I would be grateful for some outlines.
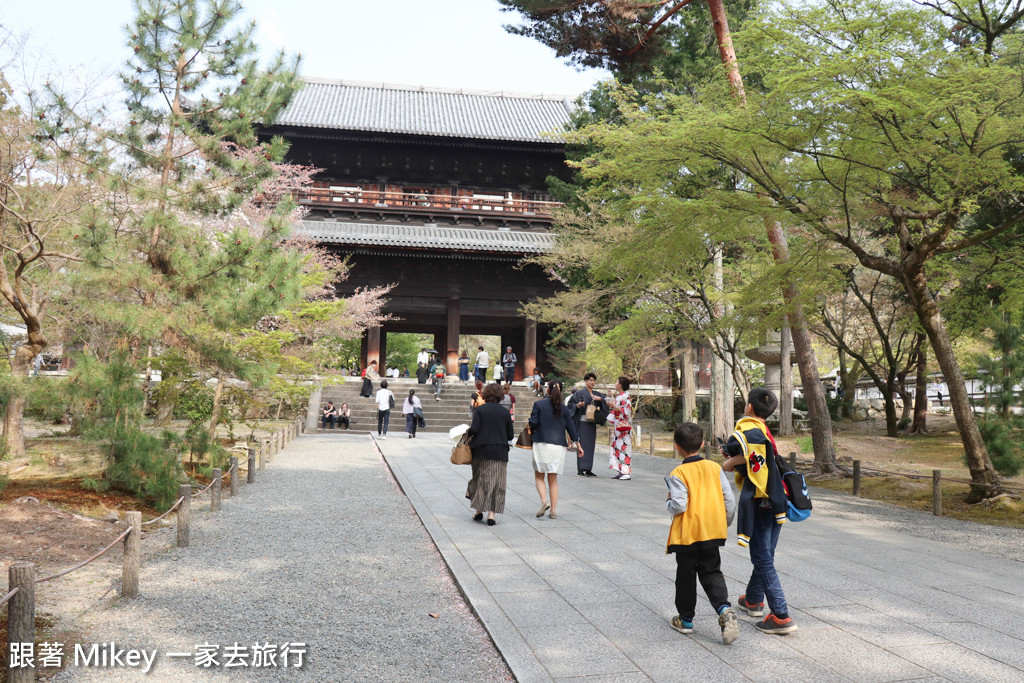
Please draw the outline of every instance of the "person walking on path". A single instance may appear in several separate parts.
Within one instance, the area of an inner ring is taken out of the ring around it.
[[[470,361],[467,349],[463,349],[458,360],[458,372],[459,378],[462,383],[465,383],[469,381],[469,363]]]
[[[486,373],[490,365],[489,354],[485,351],[483,346],[479,346],[476,360],[475,371],[476,379],[482,382],[486,382]]]
[[[575,450],[578,456],[583,451],[579,444],[571,407],[562,405],[562,383],[554,380],[549,384],[548,397],[534,403],[529,421],[532,438],[533,463],[535,474],[535,483],[541,502],[541,506],[535,517],[541,518],[550,508],[550,518],[555,519],[557,515],[558,492],[557,475],[561,473],[567,449]],[[566,431],[573,442],[566,443]]]
[[[471,437],[470,444],[472,455],[472,477],[467,487],[467,495],[470,499],[470,505],[475,510],[474,521],[481,521],[486,510],[488,527],[496,524],[495,515],[504,511],[509,443],[515,436],[510,413],[499,404],[504,393],[498,384],[490,384],[483,388],[484,404],[473,411],[472,423],[468,432]]]
[[[363,371],[363,381],[360,396],[366,398],[371,398],[373,394],[373,380],[378,379],[380,374],[377,371],[377,365],[376,361],[371,361],[370,365]]]
[[[429,370],[429,373],[431,377],[434,396],[437,401],[441,401],[441,390],[446,374],[446,368],[440,359],[435,359]]]
[[[613,434],[610,452],[609,468],[614,471],[613,479],[629,480],[631,476],[632,410],[629,393],[630,381],[625,377],[619,377],[615,388],[617,393],[612,402],[608,419],[613,429]]]
[[[427,366],[423,363],[419,363],[416,372],[417,382],[420,384],[426,384],[429,374],[429,370]]]
[[[492,378],[493,383],[497,383],[500,384],[502,380],[503,370],[501,364],[495,363]]]
[[[667,510],[673,516],[666,547],[666,553],[675,553],[677,565],[675,584],[675,603],[677,614],[671,621],[672,628],[684,634],[692,633],[696,606],[696,584],[698,578],[717,614],[723,642],[728,646],[739,636],[736,614],[729,601],[725,578],[721,571],[720,547],[724,545],[737,506],[730,484],[720,465],[702,457],[699,453],[703,443],[703,430],[694,423],[682,423],[673,434],[675,454],[683,459],[665,480],[668,487]]]
[[[351,420],[351,411],[347,403],[342,403],[340,407],[337,411],[337,415],[338,423],[344,425],[346,430],[350,430]]]
[[[606,396],[602,393],[595,390],[596,380],[596,374],[591,372],[584,375],[584,387],[574,392],[570,399],[570,404],[574,406],[574,418],[583,452],[582,456],[577,459],[577,476],[597,477],[592,470],[595,453],[598,427],[606,424],[609,411]]]
[[[775,457],[777,450],[774,440],[764,421],[778,407],[778,400],[771,390],[756,388],[749,393],[744,415],[738,422],[724,449],[727,457],[721,468],[728,472],[735,471],[736,483],[741,487],[737,511],[737,532],[739,545],[748,546],[753,570],[744,594],[738,597],[737,606],[751,616],[763,616],[765,597],[771,611],[756,627],[765,633],[786,634],[798,629],[789,614],[782,586],[774,565],[774,558],[781,527],[786,520],[787,500]]]
[[[504,397],[500,403],[509,411],[514,424],[515,420],[516,408],[515,409],[516,401],[516,397],[511,392],[511,383],[506,382],[503,386]]]
[[[504,381],[511,383],[515,378],[515,367],[518,360],[516,354],[513,353],[511,346],[508,346],[505,353],[502,358],[501,363],[503,370],[502,374]]]
[[[327,429],[329,423],[331,429],[334,429],[337,422],[337,412],[332,400],[328,402],[322,411],[322,429]]]
[[[410,438],[415,438],[419,417],[416,413],[418,409],[422,416],[422,406],[419,397],[415,396],[415,389],[410,389],[409,393],[403,403],[402,413],[405,417],[406,423],[406,430]]]
[[[382,380],[380,384],[380,388],[377,392],[375,398],[377,405],[377,422],[378,436],[385,440],[389,424],[390,411],[394,406],[394,395],[388,388],[388,380]]]

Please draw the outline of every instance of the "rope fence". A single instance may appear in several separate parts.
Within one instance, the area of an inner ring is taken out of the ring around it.
[[[220,511],[223,476],[220,468],[214,468],[211,483],[193,494],[191,484],[181,484],[177,501],[159,517],[143,522],[141,511],[130,511],[126,513],[127,528],[99,552],[72,567],[43,578],[36,578],[37,568],[33,562],[15,562],[8,567],[10,591],[0,599],[0,606],[7,605],[8,640],[6,653],[12,653],[35,642],[35,586],[60,578],[82,568],[106,554],[119,543],[123,542],[121,597],[132,598],[139,596],[139,571],[141,563],[141,538],[143,525],[159,522],[173,512],[177,512],[177,547],[188,547],[190,540],[191,502],[207,491],[211,492],[210,512]],[[246,462],[247,483],[254,483],[256,469],[263,470],[266,460],[303,432],[302,422],[295,420],[290,425],[275,432],[257,448],[248,448]],[[9,683],[29,683],[35,680],[35,667],[30,663],[11,666],[9,656],[7,672]],[[229,478],[229,496],[236,495],[239,478],[239,461],[237,456],[231,456],[230,465],[226,474]]]
[[[86,565],[107,553],[117,543],[122,540],[132,532],[132,528],[130,527],[124,531],[107,546],[89,558],[70,568],[52,575],[42,578],[36,579],[35,583],[44,583],[64,576]]]
[[[863,468],[860,460],[853,460],[853,485],[852,495],[860,498],[862,474],[899,477],[915,480],[932,480],[932,515],[937,516],[943,516],[942,483],[950,483],[986,489],[995,489],[1007,495],[1011,492],[1024,495],[1024,489],[1000,484],[993,484],[981,483],[958,478],[944,477],[941,470],[932,470],[930,475],[913,472],[899,472],[876,468]],[[793,462],[795,458],[795,453],[790,453],[790,461]]]

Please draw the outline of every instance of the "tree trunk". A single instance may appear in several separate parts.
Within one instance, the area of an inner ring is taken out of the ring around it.
[[[843,392],[841,411],[841,416],[848,419],[853,415],[853,404],[856,395],[856,391],[855,387],[851,385],[849,368],[847,362],[846,353],[843,348],[839,348],[838,352],[839,362],[839,379]]]
[[[4,418],[3,435],[7,449],[7,455],[12,458],[20,458],[25,456],[24,428],[23,421],[26,400],[24,393],[24,387],[20,385],[28,376],[32,361],[45,346],[45,341],[41,344],[24,344],[18,347],[10,361],[11,374],[16,381],[14,392],[9,400]]]
[[[779,435],[788,436],[793,434],[793,385],[791,355],[791,333],[788,326],[783,326],[781,332],[781,368],[779,406]]]
[[[688,338],[684,338],[683,345],[682,365],[684,381],[683,384],[683,411],[685,420],[696,422],[697,418],[696,391],[696,381],[693,370],[694,364],[692,341]]]
[[[838,471],[832,432],[832,426],[825,395],[817,368],[815,355],[795,284],[787,284],[783,291],[784,300],[791,308],[788,318],[800,373],[802,389],[807,403],[815,459],[814,464],[816,470],[823,473]],[[781,226],[776,222],[768,220],[768,236],[776,263],[785,265],[789,258],[787,241]]]
[[[900,373],[897,377],[896,389],[902,401],[902,409],[900,421],[909,420],[912,416],[914,405],[914,398],[911,394],[905,387],[905,373]]]
[[[928,337],[945,380],[949,394],[949,400],[964,448],[973,484],[967,502],[976,502],[1002,493],[1002,483],[992,464],[972,410],[962,371],[957,361],[939,308],[927,285],[922,269],[918,268],[909,272],[905,269],[901,269],[904,285],[911,299],[918,317]]]
[[[672,398],[672,403],[671,414],[674,416],[682,410],[682,373],[679,367],[679,359],[676,345],[670,334],[665,346],[665,350],[669,372],[670,387]]]
[[[216,431],[219,419],[220,408],[224,379],[218,374],[214,397],[212,414],[210,419],[209,428],[211,439],[215,441],[216,437]]]
[[[927,434],[927,409],[928,405],[927,390],[927,354],[926,337],[924,333],[918,333],[916,341],[916,374],[913,421],[910,430],[910,434]]]
[[[884,401],[884,408],[886,423],[886,433],[889,438],[896,438],[898,435],[898,419],[896,413],[895,401],[893,395],[895,392],[895,382],[891,377],[886,383],[886,390],[883,397]]]

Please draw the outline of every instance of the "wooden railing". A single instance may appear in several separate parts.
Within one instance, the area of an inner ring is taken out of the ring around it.
[[[371,208],[384,208],[429,211],[496,213],[512,214],[517,216],[551,218],[555,209],[563,206],[559,202],[524,199],[497,195],[472,196],[468,195],[433,194],[422,192],[385,191],[364,189],[344,190],[328,187],[310,187],[294,196],[300,204],[314,206],[354,208],[353,205]]]

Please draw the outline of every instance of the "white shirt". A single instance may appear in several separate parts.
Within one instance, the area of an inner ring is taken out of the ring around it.
[[[480,367],[485,368],[490,365],[489,360],[489,354],[485,351],[480,351],[476,358],[476,364]]]
[[[429,359],[428,352],[422,351],[417,354],[417,363],[427,364]]]
[[[502,377],[502,365],[495,364],[493,372],[493,379],[496,381],[500,381]]]
[[[380,411],[389,410],[390,408],[390,399],[393,395],[391,391],[387,389],[382,388],[375,394],[375,400]]]

